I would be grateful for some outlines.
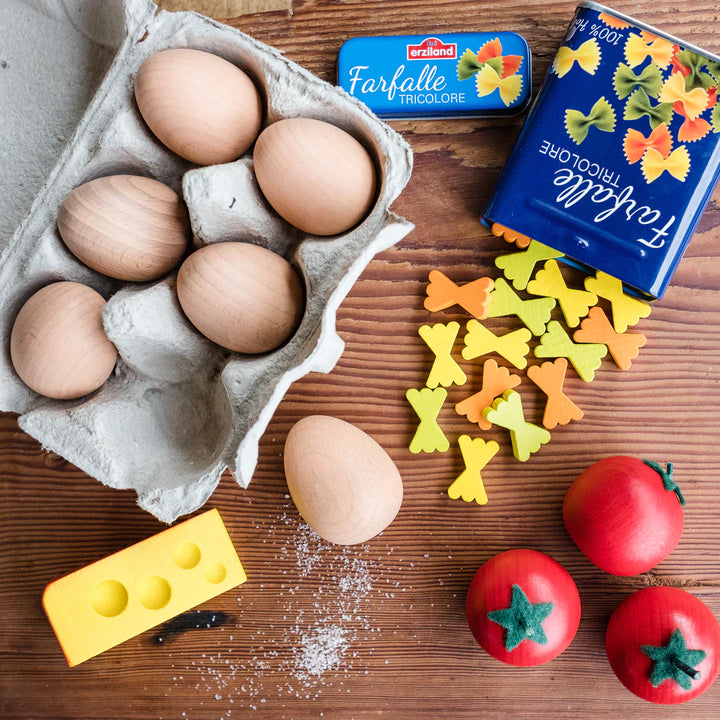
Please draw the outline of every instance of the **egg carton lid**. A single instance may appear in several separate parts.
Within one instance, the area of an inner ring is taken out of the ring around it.
[[[0,155],[3,171],[0,175],[0,250],[7,246],[20,223],[29,215],[32,205],[77,129],[82,117],[123,42],[153,11],[154,5],[147,0],[3,0],[0,4],[0,94],[4,100],[0,128]]]

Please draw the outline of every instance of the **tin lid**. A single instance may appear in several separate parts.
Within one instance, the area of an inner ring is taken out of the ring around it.
[[[531,57],[526,40],[515,32],[467,33],[355,37],[345,42],[338,53],[337,83],[350,94],[363,102],[380,117],[385,119],[442,118],[513,116],[525,111],[531,96]]]

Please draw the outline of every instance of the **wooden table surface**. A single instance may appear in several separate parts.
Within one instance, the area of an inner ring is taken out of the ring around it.
[[[392,209],[417,225],[398,246],[376,255],[339,309],[337,327],[347,349],[329,375],[312,374],[292,385],[261,440],[257,471],[248,491],[225,476],[207,506],[219,508],[248,573],[248,583],[201,606],[207,627],[181,632],[166,628],[148,632],[72,670],[67,667],[39,602],[44,586],[53,579],[162,530],[161,524],[135,506],[133,493],[107,489],[21,432],[13,415],[0,416],[0,622],[0,717],[4,720],[170,720],[410,718],[719,718],[720,682],[701,697],[675,710],[642,702],[623,688],[610,670],[604,651],[604,628],[615,606],[632,591],[652,584],[690,589],[720,618],[720,491],[716,475],[720,398],[720,216],[716,193],[665,297],[637,327],[648,340],[629,372],[620,372],[606,360],[594,383],[568,377],[565,390],[586,412],[582,421],[552,431],[552,441],[526,463],[516,462],[501,431],[490,432],[502,449],[483,474],[490,502],[484,507],[449,499],[445,490],[463,468],[456,438],[473,427],[446,408],[439,418],[452,444],[449,453],[412,455],[407,448],[416,424],[404,390],[424,385],[432,359],[416,329],[432,319],[422,306],[427,273],[436,267],[461,283],[496,271],[492,260],[510,247],[485,229],[478,220],[523,119],[391,122],[411,145],[415,155],[413,178]],[[526,36],[533,53],[535,88],[539,85],[572,16],[575,2],[538,0],[491,2],[408,0],[397,2],[306,0],[293,3],[295,13],[252,14],[227,21],[281,51],[322,78],[333,82],[337,50],[354,35],[514,30]],[[282,445],[293,422],[315,413],[334,415],[362,427],[388,450],[404,478],[405,498],[397,520],[379,537],[357,548],[325,545],[303,525],[287,493],[283,472]],[[687,500],[684,535],[673,554],[655,569],[638,577],[614,578],[591,566],[566,534],[560,514],[569,482],[591,463],[614,453],[672,461]],[[531,547],[549,554],[566,566],[578,585],[583,607],[580,630],[567,652],[539,668],[510,668],[490,658],[475,644],[464,619],[464,593],[476,569],[492,555],[514,547]],[[614,8],[709,50],[720,53],[716,3],[618,0]],[[479,366],[464,362],[470,385],[449,391],[454,402],[480,387]],[[527,405],[528,418],[538,423],[543,407],[538,393]],[[442,320],[466,321],[464,312],[446,311]]]

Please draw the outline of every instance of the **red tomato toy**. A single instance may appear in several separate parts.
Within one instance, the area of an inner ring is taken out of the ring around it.
[[[564,523],[571,537],[588,559],[601,569],[613,575],[628,576],[645,572],[659,563],[669,555],[678,543],[682,533],[684,520],[682,507],[684,500],[678,487],[672,478],[672,463],[664,470],[659,464],[625,456],[612,456],[595,463],[583,472],[568,489],[563,506]]]
[[[486,562],[476,573],[469,587],[466,600],[466,615],[473,635],[482,648],[492,656],[506,663],[519,666],[532,666],[541,664],[553,659],[565,650],[573,639],[578,629],[581,612],[580,598],[574,581],[562,565],[543,553],[528,549],[515,549],[498,554]]]
[[[611,617],[606,631],[606,651],[611,667],[619,679],[631,692],[648,701],[663,704],[675,704],[688,701],[706,691],[712,684],[720,671],[720,625],[706,605],[696,597],[683,590],[670,587],[648,587],[638,591],[628,597],[620,604]]]

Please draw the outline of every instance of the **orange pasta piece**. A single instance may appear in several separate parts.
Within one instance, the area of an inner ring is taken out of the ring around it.
[[[494,223],[491,227],[491,232],[498,237],[503,237],[507,242],[516,244],[520,249],[525,248],[531,243],[531,238],[516,232],[504,226],[497,223]]]
[[[712,125],[706,120],[701,117],[691,120],[687,115],[685,111],[684,106],[681,102],[675,102],[673,106],[674,112],[682,116],[685,120],[678,130],[678,140],[682,142],[693,142],[703,138],[711,131]],[[708,92],[707,108],[711,108],[716,104],[717,98],[717,88],[712,88]]]
[[[631,165],[641,160],[646,150],[652,148],[658,151],[664,158],[668,156],[672,148],[672,138],[669,129],[665,123],[661,123],[658,127],[653,130],[647,138],[641,132],[629,127],[625,136],[623,145],[626,158]]]
[[[678,130],[678,140],[682,142],[694,142],[701,139],[707,135],[712,128],[711,124],[703,118],[698,118],[691,120],[686,117],[685,120]]]
[[[499,367],[495,359],[486,359],[483,368],[483,378],[482,387],[480,391],[456,404],[455,409],[459,415],[466,416],[469,421],[478,424],[481,429],[488,430],[492,427],[492,423],[481,414],[484,409],[491,406],[494,399],[506,391],[515,387],[520,384],[520,376],[510,373],[506,367]]]
[[[574,341],[585,343],[601,343],[605,344],[618,367],[623,370],[629,369],[632,361],[638,356],[639,350],[646,342],[646,337],[639,333],[620,333],[616,332],[603,310],[596,306],[590,310],[588,317],[583,320],[580,327],[574,334]]]
[[[631,26],[630,24],[611,15],[607,13],[600,13],[598,17],[599,20],[610,27],[619,29],[623,29],[627,28]]]
[[[478,62],[482,64],[491,58],[500,57],[502,54],[502,46],[499,38],[495,38],[487,42],[481,47],[477,54]]]
[[[580,420],[583,416],[583,411],[563,393],[563,386],[568,364],[567,358],[558,358],[553,362],[545,362],[541,365],[528,367],[527,376],[548,396],[543,418],[543,424],[546,429],[553,429],[559,424],[563,425],[567,424],[572,420]]]
[[[502,57],[502,63],[503,61],[501,77],[504,78],[511,76],[518,72],[523,62],[523,57],[518,55],[508,55]]]
[[[424,302],[424,307],[429,311],[434,312],[446,309],[457,304],[475,317],[481,319],[487,316],[490,300],[490,294],[494,286],[494,281],[487,277],[478,279],[464,285],[459,286],[440,271],[432,270],[429,274],[429,283],[426,289],[427,296]]]

